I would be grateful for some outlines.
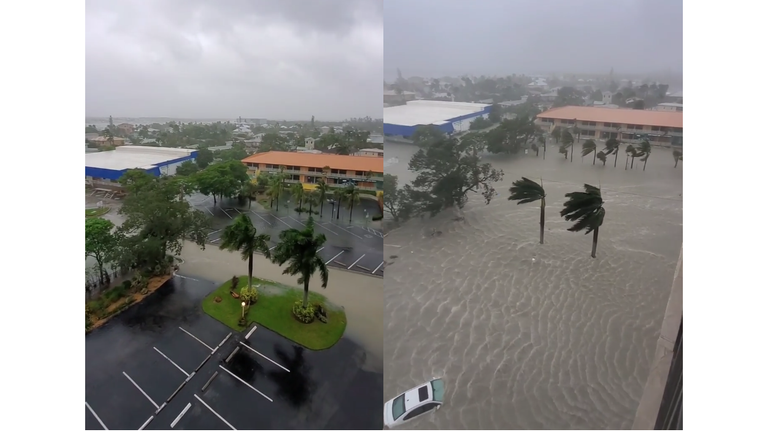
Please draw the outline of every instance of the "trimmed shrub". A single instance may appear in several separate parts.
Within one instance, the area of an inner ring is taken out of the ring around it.
[[[131,280],[125,280],[122,284],[124,290],[127,291],[131,290],[132,286],[132,284]]]
[[[241,289],[240,294],[240,298],[244,301],[249,304],[255,304],[258,299],[258,293],[256,287],[251,287],[250,289],[246,286]]]
[[[315,310],[313,305],[309,303],[306,308],[302,307],[303,301],[299,300],[294,303],[292,310],[293,315],[298,320],[303,323],[308,324],[314,321],[315,317]]]
[[[231,280],[231,284],[230,291],[234,291],[236,292],[238,284],[239,284],[239,279],[237,276],[233,276],[233,277]]]

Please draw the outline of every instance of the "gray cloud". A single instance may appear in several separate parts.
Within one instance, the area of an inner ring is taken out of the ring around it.
[[[253,117],[277,119],[307,119],[312,116],[329,120],[363,116],[380,117],[383,37],[382,0],[325,0],[321,2],[304,0],[165,0],[161,1],[119,0],[108,1],[86,0],[86,116],[101,116],[217,118]]]
[[[624,73],[640,73],[669,71],[682,72],[682,1],[677,0],[431,0],[385,0],[385,27],[384,50],[385,77],[391,80],[399,67],[405,75],[439,76],[444,75],[473,74],[506,75],[514,73],[548,73],[552,72],[607,73],[611,68]]]

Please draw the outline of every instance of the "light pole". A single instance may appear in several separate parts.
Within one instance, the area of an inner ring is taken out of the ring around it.
[[[242,301],[244,302],[241,303],[242,309],[241,319],[244,319],[244,315],[245,311],[246,302]]]

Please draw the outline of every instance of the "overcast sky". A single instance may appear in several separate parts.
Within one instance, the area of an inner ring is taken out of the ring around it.
[[[682,71],[682,0],[386,0],[384,8],[384,51],[385,77],[390,80],[395,78],[398,67],[405,76],[434,76],[472,74],[502,75],[562,72],[585,73],[608,73],[612,66],[616,72],[631,72]]]
[[[319,120],[340,120],[351,117],[382,117],[381,98],[383,34],[382,0],[325,0],[321,2],[304,0],[169,0],[155,1],[133,0],[86,0],[86,116],[206,118],[261,118],[295,120],[309,119],[313,115]]]

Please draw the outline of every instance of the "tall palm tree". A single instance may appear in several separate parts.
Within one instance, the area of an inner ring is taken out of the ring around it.
[[[249,180],[243,183],[242,189],[240,194],[248,199],[248,207],[250,210],[252,201],[259,188],[255,182]]]
[[[572,161],[573,153],[573,149],[574,139],[572,134],[568,130],[564,130],[561,134],[561,138],[562,144],[561,148],[564,148],[570,151],[571,155],[571,163]],[[565,153],[566,157],[567,159],[567,153]]]
[[[625,165],[625,170],[627,170],[630,156],[632,158],[632,162],[637,155],[637,153],[634,147],[630,143],[625,149],[626,156]]]
[[[598,159],[603,163],[603,166],[605,166],[607,157],[606,158],[606,154],[602,151],[598,151],[600,152],[597,152],[596,157]]]
[[[538,146],[543,148],[543,159],[547,158],[546,157],[546,141],[545,137],[541,134],[537,135],[537,140]],[[538,149],[537,151],[537,158],[538,156]]]
[[[344,188],[344,199],[345,203],[349,205],[350,212],[349,215],[349,222],[352,223],[352,211],[355,204],[360,202],[360,192],[358,188],[353,184],[351,184]]]
[[[307,203],[309,207],[309,214],[312,215],[313,207],[317,205],[319,201],[319,192],[315,189],[305,193],[304,199],[305,203]]]
[[[308,305],[309,284],[313,274],[319,271],[323,288],[327,287],[329,273],[324,261],[318,252],[326,241],[325,234],[314,234],[314,218],[310,217],[305,227],[300,230],[294,228],[286,229],[279,234],[280,241],[273,251],[273,261],[281,266],[288,261],[289,265],[282,273],[293,276],[299,275],[298,283],[303,284],[304,288],[304,293],[302,305],[305,309]]]
[[[678,164],[678,161],[682,161],[683,159],[683,154],[681,150],[675,149],[673,152],[673,157],[675,161],[675,163],[674,167],[677,168]]]
[[[578,128],[576,121],[576,119],[574,119],[573,134],[576,135],[576,139],[575,143],[578,143],[580,140],[581,131],[580,128]],[[573,151],[571,151],[571,163],[573,160]]]
[[[270,208],[272,208],[273,203],[276,203],[276,211],[280,212],[279,211],[279,200],[281,193],[284,188],[284,184],[280,175],[276,175],[271,178],[270,177],[267,193],[270,197],[271,201],[270,204]]]
[[[554,138],[556,142],[556,144],[559,144],[562,137],[562,134],[563,130],[561,126],[557,126],[552,130],[551,134],[552,138]]]
[[[291,195],[296,201],[298,207],[296,211],[300,213],[301,209],[302,203],[305,197],[305,191],[302,183],[296,183],[290,186],[290,191]]]
[[[539,184],[523,176],[522,179],[514,181],[512,187],[509,189],[510,195],[507,200],[513,200],[520,204],[530,203],[536,201],[540,201],[541,208],[540,211],[540,243],[544,244],[545,207],[545,200],[546,194],[542,184]]]
[[[323,210],[325,201],[327,196],[330,192],[330,188],[326,182],[324,178],[317,181],[317,188],[314,190],[317,191],[318,196],[318,200],[320,204],[320,217],[323,218]]]
[[[593,165],[595,165],[597,153],[597,149],[595,141],[591,139],[589,139],[582,144],[582,159],[586,156],[591,153],[593,153]]]
[[[605,211],[600,189],[588,184],[584,185],[585,192],[572,192],[565,195],[568,200],[564,203],[564,207],[560,214],[567,221],[577,221],[574,225],[567,230],[573,232],[578,232],[586,229],[586,234],[593,233],[593,240],[591,257],[596,259],[596,252],[599,232],[599,228],[602,224],[605,216]]]
[[[269,241],[271,237],[267,234],[258,234],[257,230],[253,225],[251,220],[246,214],[241,214],[235,219],[234,223],[226,227],[223,232],[221,239],[221,243],[219,247],[221,250],[240,251],[243,260],[248,260],[248,288],[252,288],[253,262],[253,255],[258,252],[263,254],[266,258],[270,259]]]
[[[616,138],[609,138],[606,142],[604,151],[606,155],[611,155],[611,154],[615,155],[614,167],[616,167],[618,154],[620,143]]]
[[[648,140],[644,138],[641,142],[640,146],[641,158],[640,160],[644,162],[643,169],[644,172],[647,164],[647,161],[651,153],[651,146]]]
[[[340,216],[341,205],[344,200],[345,196],[345,192],[343,188],[336,188],[333,192],[333,197],[336,202],[337,209],[336,214],[336,218],[337,220],[341,217]]]

